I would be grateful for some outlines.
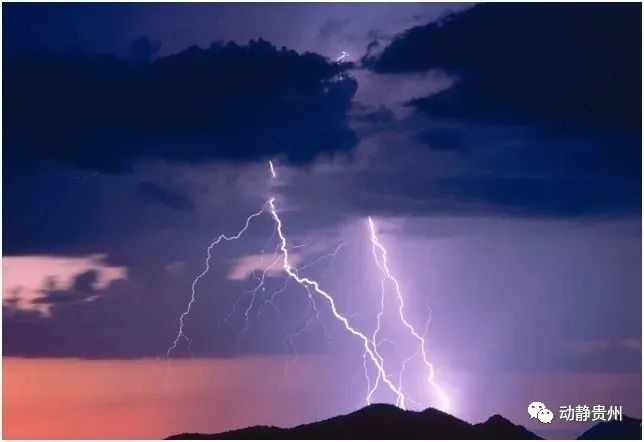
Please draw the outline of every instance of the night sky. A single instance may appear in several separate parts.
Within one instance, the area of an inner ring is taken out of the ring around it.
[[[528,420],[526,405],[539,399],[557,411],[560,405],[623,405],[626,415],[641,418],[641,170],[641,4],[456,4],[3,4],[3,344],[5,437],[162,437],[182,431],[218,431],[262,423],[294,425],[363,407],[367,390],[361,344],[335,321],[325,301],[317,297],[317,316],[303,287],[288,279],[280,264],[270,268],[278,242],[269,213],[256,218],[242,238],[213,248],[210,271],[196,284],[196,300],[185,324],[186,339],[165,359],[190,296],[193,279],[203,271],[207,246],[221,233],[232,235],[274,195],[295,265],[335,297],[338,309],[370,337],[377,322],[382,275],[373,259],[367,219],[372,217],[404,296],[406,314],[414,327],[426,333],[426,350],[455,416],[478,423],[496,412],[545,436],[573,437],[589,426],[556,421],[546,428]],[[415,347],[396,317],[396,302],[388,286],[381,346],[393,374]],[[440,406],[417,359],[402,386],[419,407]],[[394,403],[396,398],[382,386],[373,400]],[[266,269],[265,290],[249,295]],[[278,177],[271,178],[268,161],[274,164]]]

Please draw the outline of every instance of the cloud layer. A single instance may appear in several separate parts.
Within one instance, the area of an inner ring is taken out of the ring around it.
[[[345,115],[356,88],[355,81],[341,74],[345,67],[312,53],[299,54],[286,48],[278,49],[261,39],[244,46],[214,43],[207,50],[194,46],[175,55],[159,58],[152,62],[73,54],[13,56],[5,65],[5,98],[9,104],[5,117],[8,139],[39,155],[77,166],[105,171],[123,171],[134,160],[144,158],[163,158],[171,161],[234,160],[250,160],[280,154],[295,162],[309,162],[320,152],[349,150],[356,144],[356,138],[345,122]]]
[[[570,4],[535,4],[518,6],[510,4],[483,4],[461,13],[451,15],[441,21],[415,27],[401,34],[377,56],[366,57],[365,61],[374,71],[386,73],[401,73],[441,69],[461,77],[457,86],[428,100],[420,99],[413,102],[415,107],[437,117],[524,121],[536,118],[586,126],[599,125],[613,128],[639,131],[641,120],[641,6],[634,4],[593,4],[583,8]]]

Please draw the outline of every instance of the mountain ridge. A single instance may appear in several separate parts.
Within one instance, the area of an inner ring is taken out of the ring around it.
[[[336,416],[316,422],[285,428],[270,426],[255,426],[213,434],[193,433],[186,433],[170,436],[170,440],[187,439],[309,439],[480,439],[510,439],[537,440],[541,438],[535,434],[499,415],[494,415],[483,423],[471,424],[444,412],[431,408],[421,411],[407,411],[390,404],[373,404],[348,414]]]
[[[641,420],[624,416],[622,421],[615,421],[601,422],[595,425],[580,435],[577,439],[580,440],[595,440],[618,439],[627,440],[642,439]]]
[[[254,426],[212,434],[200,433],[185,433],[169,436],[168,440],[195,439],[227,439],[240,440],[257,439],[261,440],[272,439],[294,440],[299,439],[402,439],[417,440],[446,439],[501,440],[505,439],[530,440],[542,440],[540,436],[498,414],[493,415],[484,422],[472,424],[436,409],[430,408],[420,411],[407,411],[390,404],[373,404],[350,413],[288,428],[272,426]],[[620,439],[641,440],[641,420],[624,416],[623,421],[607,422],[600,422],[578,436],[576,440]]]

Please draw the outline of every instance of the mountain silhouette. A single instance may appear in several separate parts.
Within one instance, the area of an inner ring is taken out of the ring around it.
[[[431,408],[419,412],[413,411],[406,411],[392,405],[384,404],[373,404],[352,413],[290,428],[283,428],[271,426],[256,426],[214,434],[186,433],[172,436],[167,439],[332,439],[512,439],[533,440],[542,439],[522,426],[516,425],[499,415],[492,416],[485,423],[471,424],[441,411]]]
[[[601,422],[591,428],[578,437],[579,440],[605,440],[609,439],[614,440],[642,440],[642,433],[641,420],[624,416],[622,421],[617,421]]]

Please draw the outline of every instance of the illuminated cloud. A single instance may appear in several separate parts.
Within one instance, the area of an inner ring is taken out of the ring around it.
[[[65,257],[40,255],[24,256],[11,256],[3,258],[3,304],[8,305],[20,310],[37,312],[44,316],[49,316],[52,303],[41,301],[47,293],[53,291],[63,291],[72,289],[77,277],[88,272],[94,272],[94,278],[91,283],[91,288],[98,291],[105,290],[113,281],[126,278],[128,270],[124,267],[110,266],[104,263],[105,255],[98,254],[78,257]]]
[[[261,273],[266,271],[266,277],[277,277],[285,273],[283,268],[279,260],[271,254],[257,254],[242,257],[237,260],[235,265],[230,271],[226,277],[230,280],[240,281],[248,279],[257,273]],[[289,255],[289,259],[293,265],[297,266],[297,263],[301,262],[301,256],[297,255]]]

